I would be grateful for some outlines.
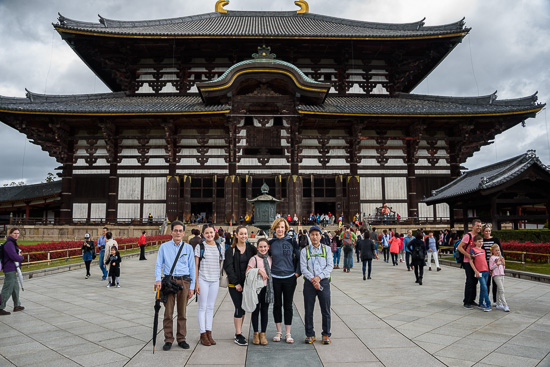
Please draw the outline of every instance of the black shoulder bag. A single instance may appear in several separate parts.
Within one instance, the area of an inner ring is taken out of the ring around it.
[[[170,274],[163,277],[161,281],[161,289],[159,297],[160,297],[162,302],[165,303],[169,294],[176,294],[178,291],[183,290],[183,286],[179,284],[172,279],[172,275],[175,268],[176,264],[179,259],[182,250],[185,245],[183,242],[176,256],[173,264],[170,271]]]

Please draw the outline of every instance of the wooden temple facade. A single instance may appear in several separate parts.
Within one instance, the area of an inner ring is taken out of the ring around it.
[[[0,120],[22,132],[62,164],[61,220],[67,223],[78,220],[105,218],[109,222],[121,222],[149,216],[188,219],[192,213],[205,213],[217,223],[234,221],[254,209],[247,200],[259,195],[263,182],[271,188],[270,194],[280,200],[277,212],[305,217],[311,212],[344,214],[347,219],[358,213],[374,215],[377,207],[387,204],[403,218],[449,218],[448,204],[429,206],[419,200],[459,176],[462,163],[498,134],[536,114],[544,105],[536,103],[536,95],[510,100],[499,100],[495,94],[482,97],[462,98],[410,94],[413,89],[454,49],[470,31],[462,21],[442,26],[425,26],[423,21],[406,24],[372,23],[311,14],[306,1],[295,1],[300,10],[283,12],[231,11],[224,8],[229,2],[219,0],[213,13],[153,21],[117,21],[101,17],[98,23],[80,22],[61,16],[54,28],[113,93],[63,96],[28,93],[26,98],[0,97]]]

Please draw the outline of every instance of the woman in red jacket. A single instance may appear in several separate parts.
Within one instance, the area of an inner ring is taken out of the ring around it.
[[[397,232],[395,232],[394,237],[393,237],[389,240],[390,246],[390,250],[393,266],[397,266],[398,264],[398,259],[399,249],[401,246],[401,241]]]

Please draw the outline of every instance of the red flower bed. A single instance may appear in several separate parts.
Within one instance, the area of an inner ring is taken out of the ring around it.
[[[506,258],[518,261],[522,261],[522,255],[514,253],[509,253],[509,251],[525,252],[529,253],[533,253],[546,254],[550,255],[550,243],[522,243],[518,241],[511,241],[509,242],[503,242],[502,247]],[[525,254],[525,260],[535,262],[548,262],[548,256],[540,255],[533,255]]]
[[[76,249],[68,251],[68,256],[80,256],[82,253],[81,248],[83,241],[63,241],[61,242],[41,243],[34,245],[23,245],[19,246],[22,251],[26,262],[28,259],[26,253],[44,252],[57,250]],[[151,236],[146,238],[148,244],[154,243],[158,241],[163,242],[169,241],[172,237],[169,235],[161,235],[157,236]],[[133,244],[137,247],[138,236],[133,238],[115,238],[115,239],[119,245]],[[32,261],[48,260],[47,253],[41,253],[39,254],[30,254],[30,261]],[[54,259],[67,257],[67,251],[51,252],[50,255],[50,259]]]

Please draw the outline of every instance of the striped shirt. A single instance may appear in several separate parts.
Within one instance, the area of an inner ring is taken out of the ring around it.
[[[219,280],[221,268],[220,261],[223,261],[225,257],[225,246],[220,246],[218,251],[218,246],[214,245],[209,245],[203,242],[204,248],[204,252],[202,260],[200,261],[199,276],[202,279],[211,282]],[[200,258],[200,254],[201,246],[198,244],[195,248],[195,257]]]

